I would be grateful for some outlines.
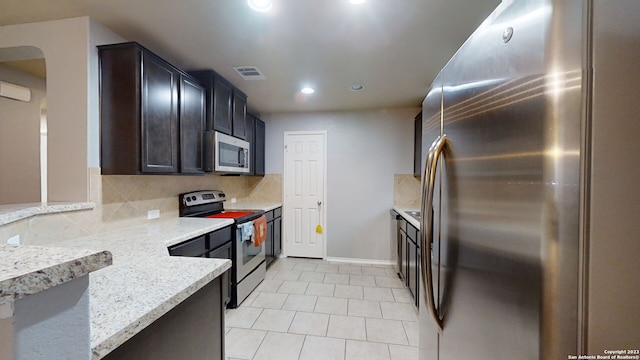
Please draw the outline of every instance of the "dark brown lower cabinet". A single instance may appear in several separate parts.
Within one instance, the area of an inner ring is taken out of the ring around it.
[[[416,228],[409,224],[407,224],[407,232],[406,236],[407,250],[407,285],[412,296],[415,304],[417,307],[419,304],[419,291],[420,285],[419,283],[421,267],[420,262],[421,256],[419,242],[420,232]]]
[[[225,328],[222,286],[223,276],[220,276],[181,303],[106,356],[104,360],[158,360],[167,359],[212,360],[225,359],[224,340],[224,332]]]
[[[266,213],[267,221],[267,236],[265,242],[265,247],[266,263],[268,267],[281,253],[281,218],[282,208],[279,207]]]

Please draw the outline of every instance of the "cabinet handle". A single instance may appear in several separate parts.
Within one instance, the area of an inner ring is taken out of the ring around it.
[[[430,213],[433,211],[433,198],[434,192],[436,171],[439,159],[448,141],[447,136],[443,134],[434,141],[429,150],[424,173],[421,203],[421,219],[420,224],[421,228],[420,235],[420,245],[425,251],[421,259],[422,288],[424,296],[427,301],[427,307],[432,319],[436,325],[439,332],[442,333],[443,329],[443,321],[438,314],[434,297],[433,281],[432,277],[431,244],[433,241],[433,224],[434,220]]]

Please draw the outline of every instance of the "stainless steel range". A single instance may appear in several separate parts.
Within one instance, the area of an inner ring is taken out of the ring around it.
[[[264,244],[258,244],[254,239],[254,235],[247,235],[246,225],[253,226],[253,222],[264,216],[264,211],[256,210],[224,211],[223,202],[227,199],[223,191],[213,190],[205,190],[179,194],[179,213],[181,217],[227,218],[235,221],[232,227],[232,234],[231,258],[232,262],[231,275],[231,297],[228,307],[234,308],[241,304],[252,291],[264,280],[266,272],[265,253]]]

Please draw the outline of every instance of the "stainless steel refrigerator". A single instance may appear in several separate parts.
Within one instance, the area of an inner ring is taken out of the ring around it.
[[[570,355],[606,355],[605,350],[638,351],[640,342],[640,1],[634,0],[551,0],[503,1],[463,45],[436,78],[423,103],[423,177],[421,243],[420,360],[498,359],[541,360],[568,359]]]

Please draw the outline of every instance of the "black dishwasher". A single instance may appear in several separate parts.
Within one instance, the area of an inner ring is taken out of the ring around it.
[[[168,248],[170,256],[202,257],[227,259],[232,261],[231,225],[218,230],[183,242],[172,246]],[[225,271],[222,278],[223,289],[222,289],[225,308],[231,299],[231,278],[229,275],[229,271]]]

